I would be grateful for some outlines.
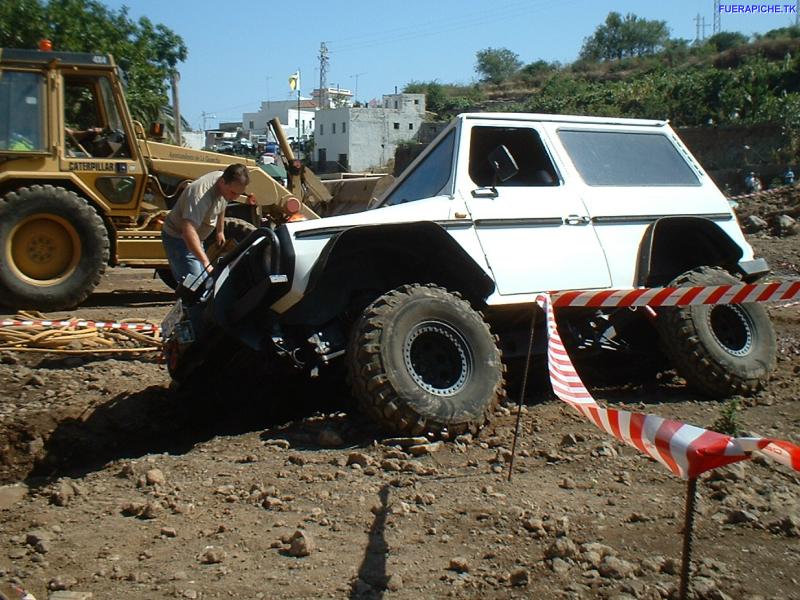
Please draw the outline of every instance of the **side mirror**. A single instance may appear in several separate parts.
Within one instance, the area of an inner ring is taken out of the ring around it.
[[[488,159],[494,172],[496,181],[503,182],[511,178],[519,172],[518,166],[515,160],[505,145],[500,145],[490,152]]]

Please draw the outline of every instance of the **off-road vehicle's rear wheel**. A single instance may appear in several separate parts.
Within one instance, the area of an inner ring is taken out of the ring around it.
[[[353,329],[347,353],[348,376],[353,391],[362,409],[384,428],[394,433],[414,435],[427,432],[446,438],[464,432],[476,432],[485,424],[497,402],[504,394],[504,369],[495,338],[479,313],[459,296],[432,285],[407,285],[381,296],[366,308]]]
[[[664,352],[680,374],[691,385],[708,396],[722,398],[734,395],[749,395],[763,389],[776,363],[776,337],[771,321],[763,305],[750,303],[738,305],[703,305],[680,307],[668,307],[659,309],[656,323]],[[677,287],[740,284],[739,280],[719,268],[702,267],[682,274],[668,285]]]
[[[15,308],[29,308],[45,310],[60,310],[72,308],[84,300],[98,284],[109,260],[109,243],[107,231],[101,218],[87,202],[71,191],[49,185],[32,185],[7,194],[0,202],[0,298],[3,303]]]

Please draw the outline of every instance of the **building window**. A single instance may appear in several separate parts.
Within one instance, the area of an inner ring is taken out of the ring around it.
[[[250,129],[254,129],[254,121],[250,120],[249,123],[249,127]]]
[[[414,103],[415,105],[419,105],[419,99],[414,99]]]
[[[345,132],[346,134],[346,123],[344,122],[342,122],[341,132],[344,134]]]
[[[395,130],[399,130],[400,128],[400,123],[398,122],[394,122],[393,126]]]
[[[320,126],[319,130],[320,136],[324,135],[324,124],[320,124]]]
[[[398,103],[395,99],[394,104],[394,109],[398,109]]]
[[[414,128],[413,123],[409,123],[408,125],[408,129],[411,130],[415,129]]]
[[[335,123],[332,123],[332,127],[331,134],[334,135],[336,134],[336,130]]]
[[[295,119],[294,124],[295,128],[298,129],[299,129],[299,120],[297,119]]]

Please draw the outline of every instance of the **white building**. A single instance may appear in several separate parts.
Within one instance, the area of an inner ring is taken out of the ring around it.
[[[353,102],[353,93],[349,90],[337,87],[330,87],[322,89],[324,98],[320,102],[321,89],[317,88],[312,91],[312,98],[318,107],[333,108],[352,106]]]
[[[276,117],[281,121],[285,135],[291,139],[307,139],[314,132],[316,104],[313,100],[306,98],[301,98],[299,112],[297,100],[273,101],[262,101],[260,111],[253,113],[243,113],[242,122],[243,128],[251,138],[256,135],[264,135],[269,121]]]
[[[399,143],[416,138],[424,120],[425,112],[425,94],[400,94],[383,95],[382,107],[346,107],[317,111],[314,130],[315,157],[318,171],[347,171],[362,172],[385,167],[388,161],[394,158],[395,150]]]

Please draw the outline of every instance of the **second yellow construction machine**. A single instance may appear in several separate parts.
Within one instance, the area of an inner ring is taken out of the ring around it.
[[[248,191],[255,196],[256,206],[243,205],[234,213],[241,218],[226,223],[229,238],[236,238],[254,226],[282,223],[290,218],[317,218],[306,202],[324,202],[330,199],[324,187],[301,165],[292,169],[288,189],[266,174],[255,161],[235,156],[195,150],[163,143],[158,123],[148,129],[130,117],[121,75],[111,55],[0,48],[0,303],[9,307],[48,310],[70,309],[83,301],[98,284],[108,265],[155,269],[168,280],[168,265],[159,235],[164,216],[187,182],[237,161],[246,164],[250,172]]]

